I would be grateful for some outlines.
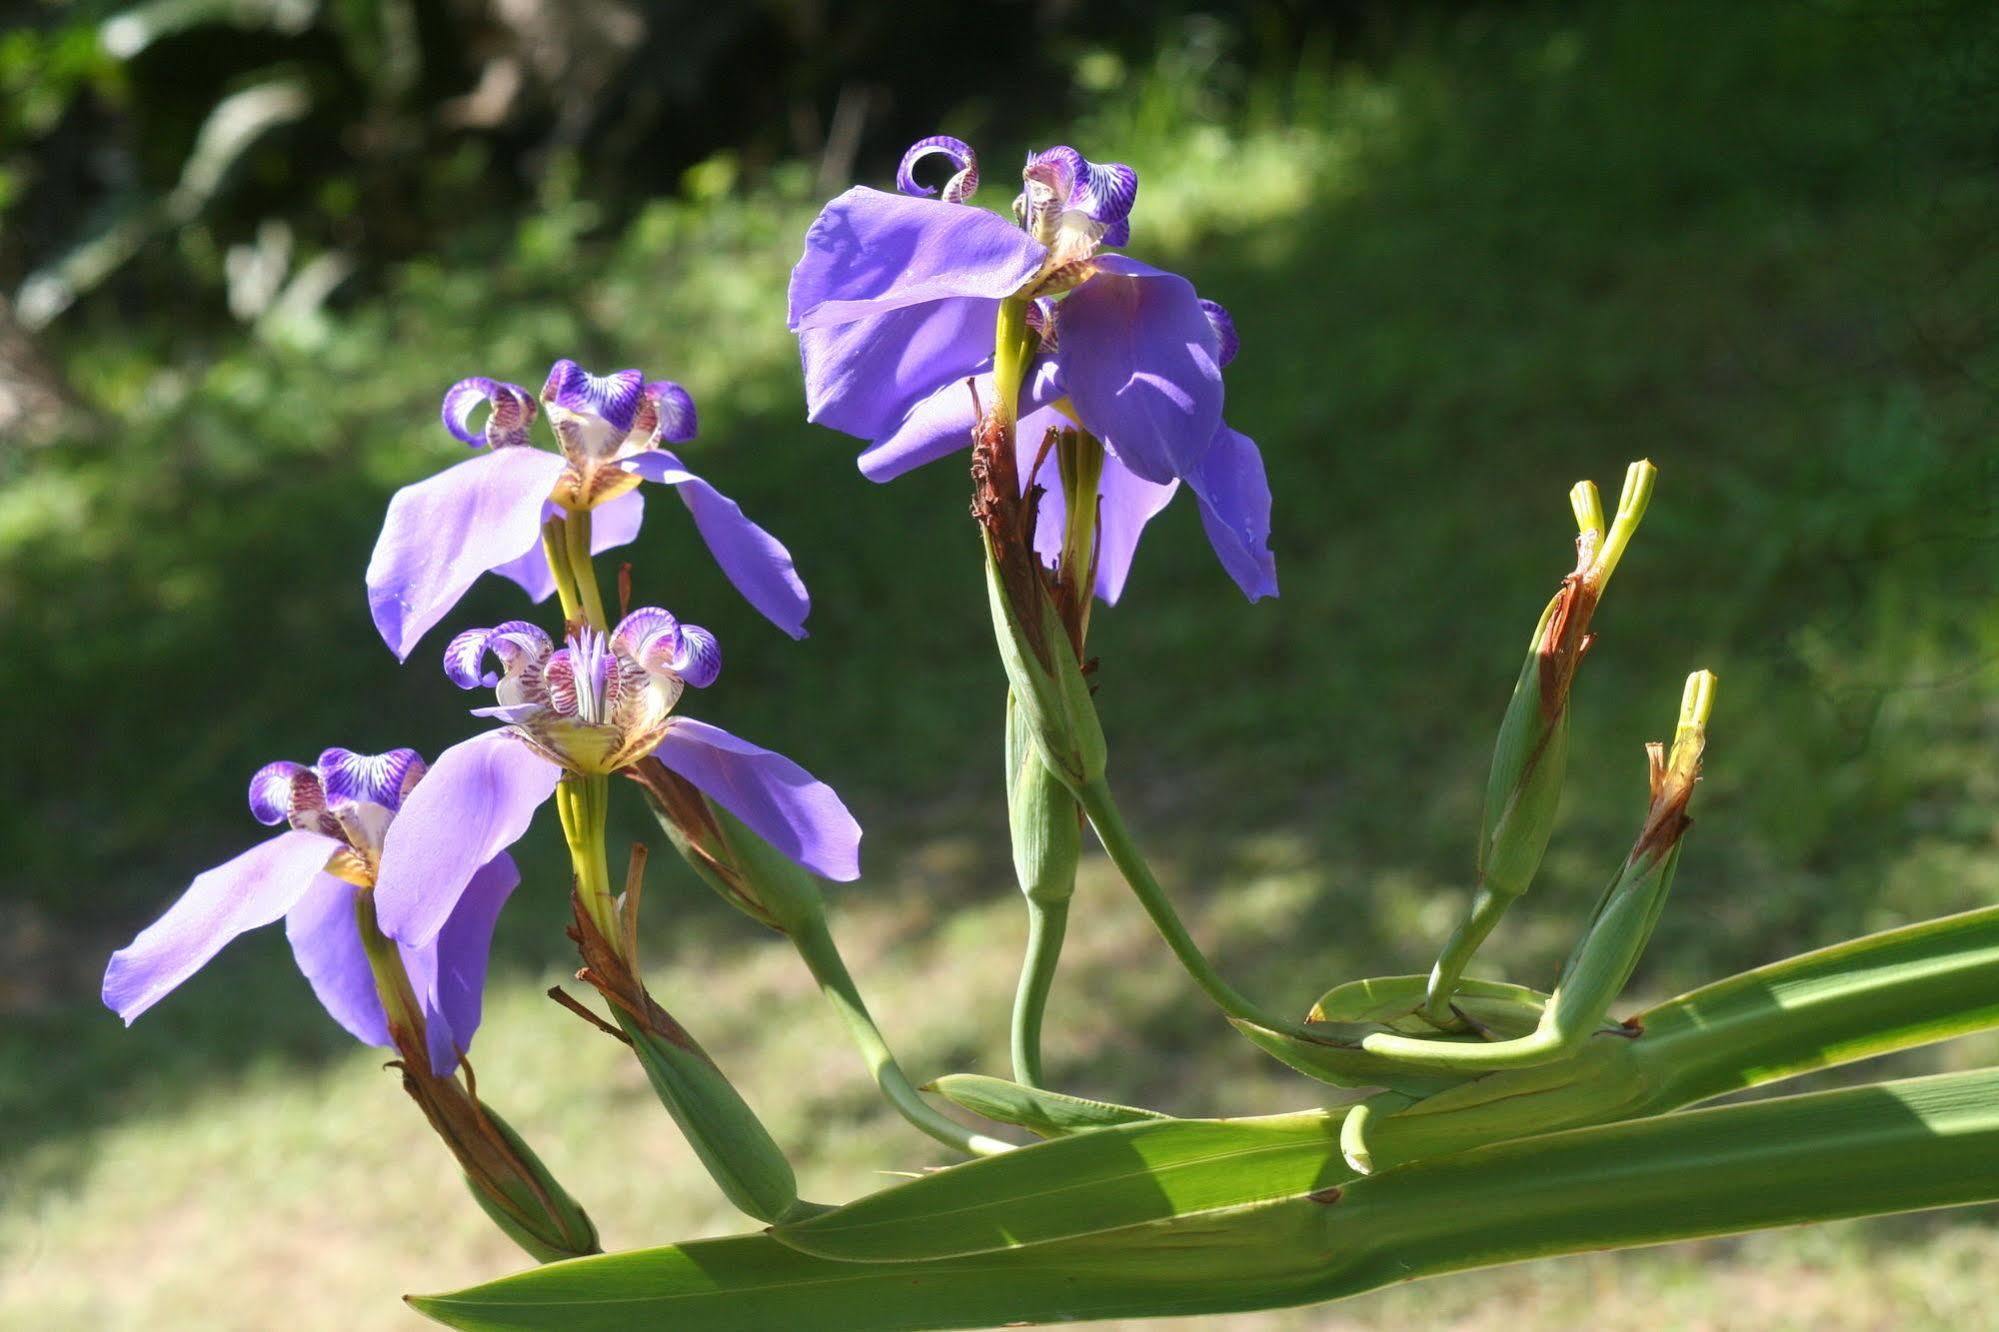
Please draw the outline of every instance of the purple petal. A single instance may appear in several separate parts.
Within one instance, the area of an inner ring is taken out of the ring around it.
[[[1251,439],[1223,426],[1199,468],[1187,479],[1198,499],[1204,528],[1225,569],[1252,602],[1278,592],[1274,558],[1269,546],[1271,527],[1271,494],[1259,450]]]
[[[460,1052],[468,1051],[481,1020],[483,990],[497,916],[519,882],[519,872],[511,857],[503,852],[475,872],[435,940],[424,948],[404,950],[414,989],[424,999],[429,1053],[433,1071],[445,1076],[458,1066]]]
[[[1220,343],[1216,357],[1218,365],[1225,367],[1237,356],[1240,343],[1232,318],[1226,308],[1217,302],[1203,298],[1198,301],[1215,330]]]
[[[976,154],[965,142],[949,136],[936,135],[920,139],[906,151],[898,167],[896,181],[898,190],[907,196],[936,197],[940,191],[935,187],[924,185],[915,178],[914,169],[918,163],[931,156],[943,156],[950,162],[953,174],[943,194],[947,203],[961,203],[976,191],[979,179]]]
[[[524,834],[536,810],[553,794],[561,770],[504,730],[474,737],[443,752],[410,795],[384,839],[376,892],[377,915],[384,933],[416,948],[435,940],[476,872]]]
[[[530,426],[538,411],[534,398],[521,386],[484,377],[473,377],[459,381],[446,391],[440,412],[446,429],[463,443],[476,447],[482,444],[495,448],[526,446],[531,443]],[[471,416],[483,404],[491,409],[483,429],[475,432],[470,425]]]
[[[548,655],[554,645],[546,632],[530,622],[516,620],[488,628],[476,628],[463,631],[451,640],[444,653],[444,670],[448,678],[461,689],[491,688],[496,686],[518,666],[540,661]],[[485,658],[490,653],[500,661],[502,669],[498,672],[485,671]]]
[[[480,575],[516,559],[539,543],[543,508],[566,463],[560,456],[534,448],[506,448],[462,462],[424,481],[401,489],[392,499],[366,575],[370,608],[376,628],[399,659],[406,659],[422,635],[444,617]]]
[[[855,187],[826,205],[807,233],[804,253],[790,280],[788,326],[795,331],[830,327],[956,296],[996,300],[1013,294],[1039,270],[1047,250],[1009,221],[989,211]]]
[[[1120,248],[1128,245],[1130,241],[1130,223],[1128,218],[1118,220],[1107,225],[1100,242],[1102,246],[1110,248]]]
[[[860,828],[835,792],[790,760],[699,721],[676,717],[654,753],[667,767],[687,779],[778,850],[811,871],[838,882],[858,879]]]
[[[642,524],[644,503],[640,492],[633,490],[596,506],[592,511],[591,544],[593,556],[636,540]],[[554,594],[555,584],[543,546],[538,542],[518,558],[496,567],[491,571],[507,578],[522,588],[536,604]],[[550,503],[543,517],[559,516],[562,510]]]
[[[804,622],[810,610],[810,598],[787,549],[766,531],[746,517],[738,504],[689,471],[673,453],[653,449],[627,460],[626,469],[644,478],[676,487],[679,495],[692,514],[697,528],[725,575],[752,606],[795,640],[805,636]]]
[[[276,761],[259,769],[251,779],[248,796],[250,810],[259,823],[271,826],[287,822],[294,803],[295,791],[302,778],[309,778],[316,784],[318,779],[303,765],[289,761]]]
[[[991,373],[953,379],[916,404],[900,424],[860,455],[857,462],[864,477],[882,483],[970,446],[979,411],[991,408],[995,397]],[[1037,361],[1028,377],[1019,406],[1029,414],[1018,423],[1017,439],[1032,434],[1037,449],[1043,426],[1033,425],[1034,410],[1064,397],[1056,367],[1046,360]],[[1032,452],[1024,462],[1032,463]]]
[[[799,334],[809,421],[867,440],[876,440],[896,429],[910,410],[941,386],[957,383],[991,365],[999,301],[990,299],[960,298],[903,309],[833,328],[811,328]]]
[[[1138,188],[1137,174],[1133,168],[1121,163],[1092,164],[1078,150],[1067,146],[1058,146],[1029,155],[1025,174],[1031,178],[1046,179],[1054,186],[1065,208],[1082,212],[1095,221],[1108,226],[1124,222],[1132,211]],[[1128,228],[1124,238],[1112,243],[1123,244],[1128,238]]]
[[[294,830],[276,835],[229,861],[197,876],[183,895],[163,915],[112,957],[103,982],[102,998],[128,1025],[212,958],[230,940],[245,931],[271,922],[284,915],[307,889],[341,844],[317,834]]]
[[[393,811],[398,809],[409,790],[425,773],[426,767],[420,755],[414,749],[402,748],[369,757],[336,747],[323,751],[316,764],[328,802],[368,801]]]
[[[323,872],[311,879],[309,887],[286,914],[286,931],[296,962],[325,1009],[344,1029],[367,1045],[386,1046],[391,1044],[385,1013],[362,940],[356,910],[357,886]]]
[[[1194,470],[1220,426],[1223,392],[1218,358],[1220,339],[1190,284],[1184,279],[1119,255],[1098,258],[1098,273],[1067,296],[1058,307],[1063,379],[1082,419],[1137,475],[1161,485]]]
[[[621,436],[629,433],[639,409],[645,384],[643,371],[628,369],[601,376],[591,374],[571,359],[561,359],[552,367],[541,394],[542,400],[551,406],[576,415],[596,417],[609,425]]]
[[[1160,485],[1135,475],[1116,458],[1106,457],[1100,485],[1099,540],[1094,593],[1107,604],[1115,604],[1121,596],[1144,526],[1170,502],[1178,488],[1178,481]]]

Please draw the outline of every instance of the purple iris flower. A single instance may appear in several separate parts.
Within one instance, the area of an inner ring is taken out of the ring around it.
[[[422,757],[408,748],[370,757],[331,747],[311,766],[286,761],[268,764],[252,777],[248,798],[253,815],[265,825],[289,824],[288,830],[197,876],[179,900],[111,959],[102,987],[103,1002],[129,1024],[206,964],[231,938],[283,916],[296,962],[329,1014],[360,1041],[380,1047],[393,1045],[360,932],[356,898],[374,885],[388,831],[427,773]],[[399,946],[403,964],[423,1010],[432,1071],[444,1076],[454,1069],[480,1023],[482,993],[494,922],[520,877],[511,858],[502,851],[478,862],[439,930],[420,947]]]
[[[607,774],[653,755],[782,852],[817,874],[840,881],[858,878],[860,828],[833,790],[788,759],[673,711],[686,685],[705,687],[718,677],[722,660],[713,635],[656,607],[634,609],[609,634],[581,628],[559,650],[539,627],[519,620],[459,634],[445,650],[445,673],[462,688],[495,687],[498,705],[474,710],[508,724],[445,750],[405,806],[384,843],[376,896],[383,931],[407,944],[426,945],[447,929],[478,870],[524,834],[536,810],[550,798],[565,771],[585,775]]]
[[[384,640],[402,660],[483,573],[496,572],[516,582],[538,603],[556,590],[541,544],[543,522],[568,510],[591,510],[593,554],[627,543],[637,537],[644,505],[637,488],[644,479],[676,487],[723,572],[754,607],[793,638],[802,638],[810,600],[785,547],[743,514],[738,504],[692,473],[662,443],[682,443],[696,434],[696,408],[685,390],[670,381],[647,381],[638,369],[596,376],[566,359],[554,365],[538,400],[522,386],[481,377],[464,379],[447,390],[441,412],[447,430],[481,453],[393,496],[366,575],[371,615]],[[530,426],[545,406],[561,452],[533,448]],[[475,430],[472,418],[482,405],[488,409],[483,425]]]
[[[1097,595],[1114,602],[1122,591],[1141,529],[1184,481],[1195,495],[1211,542],[1228,573],[1253,601],[1278,590],[1269,546],[1271,494],[1256,444],[1223,423],[1222,369],[1237,348],[1228,314],[1181,277],[1104,249],[1127,241],[1137,175],[1128,166],[1091,164],[1073,148],[1032,153],[1014,207],[1017,226],[986,210],[962,206],[977,182],[976,155],[962,142],[941,136],[921,141],[906,154],[897,181],[905,196],[939,193],[915,180],[914,166],[941,155],[957,168],[940,199],[901,196],[856,186],[825,207],[807,235],[790,287],[790,327],[800,336],[809,419],[871,442],[859,458],[863,474],[882,482],[969,445],[979,404],[990,404],[994,326],[1002,299],[1032,295],[1042,344],[1024,392],[1017,436],[1024,482],[1055,491],[1043,504],[1037,547],[1045,557],[1060,550],[1061,498],[1052,464],[1029,478],[1049,425],[1083,427],[1104,443],[1107,456],[1101,487]]]

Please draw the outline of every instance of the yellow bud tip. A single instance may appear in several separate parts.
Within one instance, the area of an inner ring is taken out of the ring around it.
[[[1657,476],[1657,468],[1647,460],[1640,460],[1628,466],[1617,511],[1590,575],[1600,591],[1615,569],[1649,506]]]
[[[1705,728],[1711,711],[1718,678],[1713,672],[1702,670],[1689,675],[1684,689],[1678,725],[1679,730],[1684,731],[1693,728]]]
[[[1593,481],[1584,480],[1579,482],[1570,490],[1569,497],[1580,533],[1586,536],[1594,532],[1600,537],[1605,527],[1605,518],[1600,494]]]

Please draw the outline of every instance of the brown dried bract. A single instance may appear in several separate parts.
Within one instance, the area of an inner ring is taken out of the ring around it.
[[[1594,641],[1588,627],[1600,597],[1595,583],[1579,570],[1566,576],[1539,646],[1540,699],[1544,717],[1552,725],[1566,707],[1576,670]]]

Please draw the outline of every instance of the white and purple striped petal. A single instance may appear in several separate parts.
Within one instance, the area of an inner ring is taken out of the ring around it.
[[[1063,210],[1079,212],[1107,228],[1126,221],[1133,209],[1138,189],[1136,170],[1122,163],[1091,164],[1077,149],[1064,145],[1030,153],[1023,175],[1030,182],[1045,183],[1052,192],[1055,203]],[[1114,242],[1105,237],[1107,243],[1122,244],[1128,237],[1128,229],[1124,238]]]
[[[698,532],[728,579],[754,608],[795,640],[805,636],[804,624],[811,607],[810,597],[785,546],[767,531],[746,517],[737,503],[688,470],[676,455],[656,448],[629,458],[623,465],[629,472],[659,483],[674,486],[693,517]]]
[[[540,543],[543,510],[566,465],[562,457],[536,448],[505,448],[479,456],[398,491],[392,499],[365,577],[370,608],[376,628],[399,659],[406,659],[424,633],[445,616],[480,575],[516,560]]]
[[[1251,602],[1278,593],[1275,563],[1270,547],[1272,497],[1260,452],[1252,440],[1223,425],[1199,467],[1186,479],[1199,500],[1202,523],[1219,560]]]
[[[711,632],[700,626],[682,623],[668,611],[655,607],[643,607],[630,612],[618,625],[610,638],[613,649],[649,671],[674,675],[693,687],[706,688],[719,677],[722,661],[719,642]]]
[[[540,396],[566,456],[579,465],[610,458],[630,435],[644,398],[645,379],[641,370],[629,369],[598,377],[571,360],[563,359],[553,365]]]
[[[681,775],[779,851],[814,873],[840,882],[859,878],[860,827],[834,791],[789,759],[742,740],[716,727],[676,716],[653,753],[669,769]]]
[[[494,449],[530,445],[530,426],[538,412],[534,397],[522,386],[484,377],[471,377],[459,381],[446,391],[441,408],[443,424],[455,438],[472,447],[487,446]],[[482,429],[474,430],[471,424],[472,414],[482,405],[490,407],[490,412]]]
[[[128,1025],[209,961],[231,938],[286,915],[342,844],[318,833],[290,829],[199,875],[167,911],[112,957],[103,981],[102,998]]]
[[[1158,485],[1189,475],[1198,465],[1221,425],[1223,394],[1219,357],[1221,337],[1186,279],[1119,255],[1097,259],[1097,274],[1068,295],[1058,306],[1063,380],[1083,422],[1137,475]]]
[[[1217,302],[1203,298],[1198,302],[1214,328],[1219,341],[1217,364],[1225,368],[1237,355],[1240,344],[1233,320],[1226,308]]]
[[[591,549],[594,556],[636,540],[642,526],[645,503],[641,493],[635,489],[596,505],[591,512]],[[555,583],[544,548],[539,542],[516,559],[495,567],[492,572],[515,582],[537,605],[555,593]],[[562,515],[560,507],[550,503],[544,510],[544,520]]]
[[[277,761],[265,765],[254,774],[249,785],[248,797],[250,810],[257,821],[268,826],[274,826],[288,821],[301,790],[302,781],[310,784],[309,798],[321,808],[324,804],[323,794],[319,790],[317,776],[305,765],[289,761]]]
[[[379,923],[385,934],[418,948],[436,939],[478,871],[524,834],[536,811],[553,794],[562,770],[504,729],[476,736],[443,752],[405,802],[385,838],[375,891]]]
[[[453,638],[444,652],[444,669],[448,678],[461,689],[492,688],[530,666],[540,664],[550,655],[553,645],[547,633],[531,622],[515,620],[488,628],[467,629]],[[502,669],[496,673],[485,668],[488,653],[497,659]]]
[[[409,790],[425,773],[426,765],[417,751],[404,747],[378,755],[364,755],[334,746],[322,752],[316,764],[328,803],[370,802],[393,812],[398,809]]]
[[[963,203],[978,189],[979,177],[976,154],[965,142],[950,136],[936,135],[920,139],[906,151],[898,167],[896,178],[897,189],[905,195],[925,197],[939,196],[939,188],[920,183],[913,172],[919,163],[932,156],[942,156],[951,164],[952,174],[942,191],[942,200],[947,203]]]

